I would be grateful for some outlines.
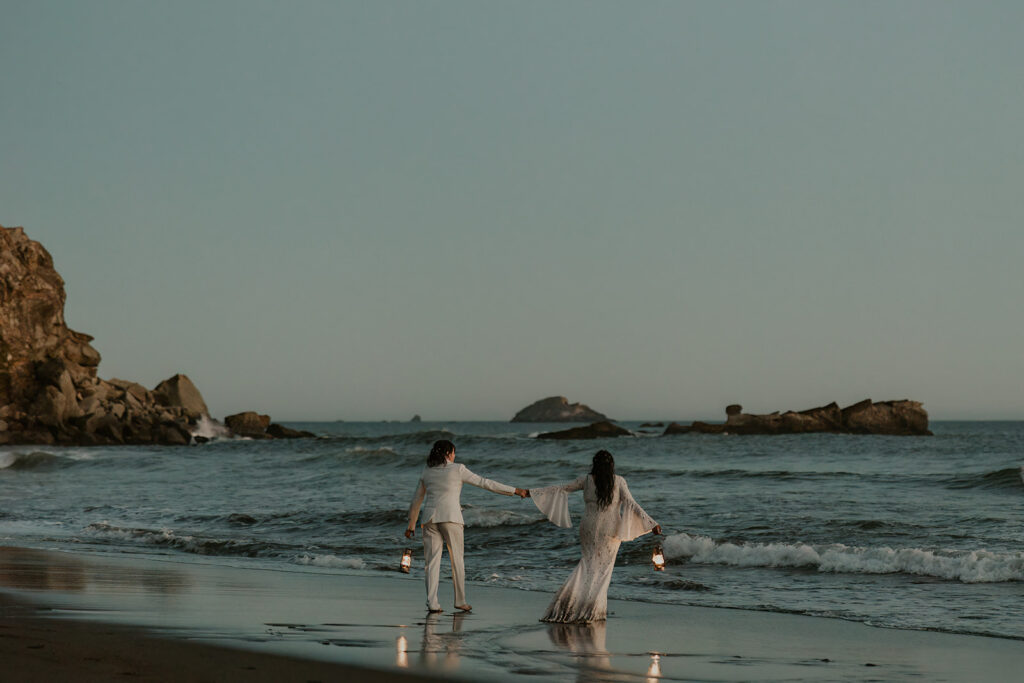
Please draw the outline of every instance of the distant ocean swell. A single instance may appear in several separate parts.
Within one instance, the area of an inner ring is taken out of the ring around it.
[[[885,547],[869,548],[848,546],[841,544],[820,545],[772,543],[767,544],[757,543],[738,544],[716,541],[709,537],[678,534],[666,538],[664,547],[667,559],[686,559],[694,563],[743,567],[816,568],[819,572],[838,573],[886,574],[898,573],[932,577],[969,583],[991,583],[1024,581],[1024,552],[1010,553],[995,553],[984,550],[964,551],[927,550],[914,548],[896,549]]]

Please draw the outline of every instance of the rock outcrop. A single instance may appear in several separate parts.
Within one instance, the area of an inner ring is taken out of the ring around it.
[[[745,414],[739,405],[730,405],[726,410],[727,418],[725,423],[713,424],[697,421],[688,426],[672,423],[666,429],[663,435],[690,433],[717,434],[725,433],[746,435],[757,434],[844,433],[852,434],[911,435],[931,435],[928,425],[928,416],[920,402],[909,400],[874,402],[866,399],[842,409],[834,402],[827,405],[798,412],[788,411],[784,413],[758,414]]]
[[[567,398],[560,396],[555,396],[540,400],[521,410],[512,418],[511,422],[588,422],[605,421],[610,418],[580,403],[569,404]]]
[[[611,438],[623,436],[632,436],[631,432],[608,421],[600,421],[586,426],[573,428],[561,431],[541,433],[536,436],[540,439],[582,439]]]
[[[102,380],[96,374],[102,356],[90,345],[92,336],[69,329],[64,320],[65,289],[63,280],[54,268],[52,257],[42,245],[28,238],[22,228],[0,228],[0,444],[100,445],[105,444],[189,444],[195,421],[208,412],[198,391],[185,375],[175,375],[152,391],[137,383],[120,379]]]
[[[262,415],[252,411],[247,411],[225,417],[224,423],[234,436],[256,439],[280,439],[307,438],[316,437],[312,432],[291,429],[272,422],[269,415]]]

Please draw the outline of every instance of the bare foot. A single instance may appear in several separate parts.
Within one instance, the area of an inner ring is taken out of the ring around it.
[[[443,612],[443,608],[439,608],[435,609],[428,609],[428,613],[439,613]]]
[[[464,612],[468,612],[472,610],[472,606],[467,604],[465,605],[456,605],[455,607],[459,610]]]

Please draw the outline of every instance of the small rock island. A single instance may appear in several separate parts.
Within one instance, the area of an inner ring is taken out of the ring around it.
[[[932,435],[928,427],[928,415],[920,402],[911,400],[896,400],[873,402],[869,398],[841,409],[835,401],[827,405],[798,412],[788,411],[784,413],[758,414],[743,413],[741,405],[735,404],[726,407],[726,423],[714,424],[697,421],[688,426],[672,422],[666,429],[663,435],[683,434],[690,433],[756,435],[818,433],[872,434],[905,436]]]
[[[570,404],[567,398],[562,396],[553,396],[535,402],[516,413],[510,422],[586,422],[591,423],[609,420],[606,416],[580,403]]]

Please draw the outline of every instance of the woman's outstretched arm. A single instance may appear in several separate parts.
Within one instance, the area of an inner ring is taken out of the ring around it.
[[[588,475],[584,475],[572,481],[564,484],[533,489],[529,491],[530,495],[538,509],[555,525],[564,528],[568,528],[572,526],[571,518],[568,507],[568,493],[583,489]]]

